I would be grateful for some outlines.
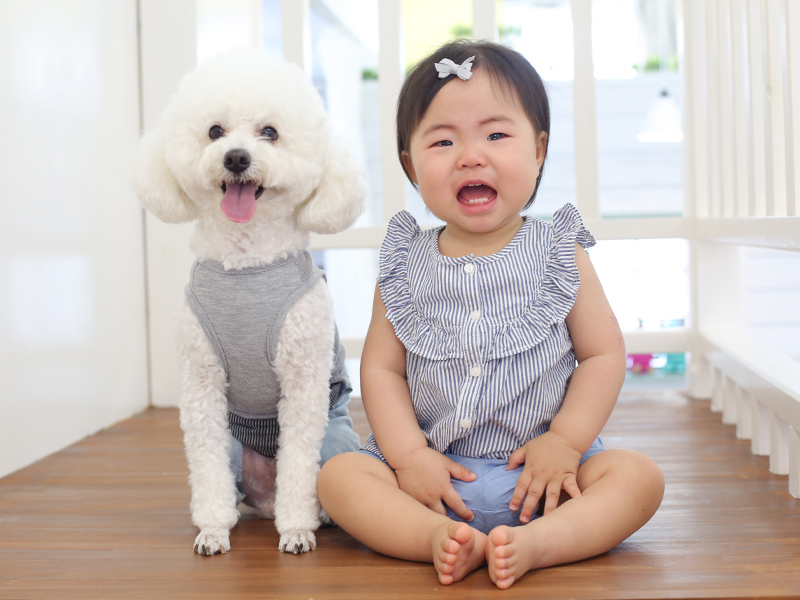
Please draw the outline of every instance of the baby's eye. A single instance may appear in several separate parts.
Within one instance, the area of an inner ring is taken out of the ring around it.
[[[270,141],[274,141],[278,139],[278,132],[274,128],[270,126],[266,126],[261,130],[260,135],[261,137],[265,138]]]
[[[501,133],[497,132],[499,133],[494,133],[489,135],[488,138],[489,141],[494,141],[507,137],[507,134]]]
[[[441,141],[434,143],[433,146],[439,146],[441,147],[452,146],[452,142],[449,140],[441,140]]]

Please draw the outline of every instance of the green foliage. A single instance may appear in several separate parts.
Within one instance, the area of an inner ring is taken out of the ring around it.
[[[636,64],[632,66],[639,72],[654,72],[662,70],[662,62],[660,56],[656,54],[651,54],[647,59],[644,65]],[[678,72],[678,55],[671,55],[665,62],[664,68],[671,72]]]
[[[378,73],[377,69],[364,69],[362,72],[362,80],[378,80]]]
[[[504,43],[509,42],[512,38],[519,37],[521,34],[522,30],[521,26],[508,26],[500,25],[498,28],[499,37],[501,42]]]
[[[522,30],[521,26],[512,26],[498,25],[498,34],[501,43],[509,43],[512,39],[521,35]],[[472,37],[473,30],[471,25],[461,24],[455,24],[450,30],[451,36],[458,38],[468,38]]]
[[[472,28],[470,25],[460,24],[456,24],[451,28],[450,32],[453,37],[460,38],[468,38],[472,36]]]
[[[677,54],[670,56],[667,62],[667,66],[668,70],[674,72],[678,72],[678,58]]]

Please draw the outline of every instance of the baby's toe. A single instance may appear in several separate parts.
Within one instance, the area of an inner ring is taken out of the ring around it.
[[[451,522],[448,527],[448,534],[451,539],[456,541],[459,544],[467,544],[472,538],[472,529],[466,523],[456,522]]]
[[[438,559],[439,564],[438,566],[446,572],[451,572],[455,563],[457,559],[457,555],[448,553],[440,553]]]
[[[513,543],[514,531],[509,527],[502,525],[495,528],[490,532],[489,537],[490,542],[495,546],[498,547],[504,546]]]
[[[515,580],[513,576],[510,576],[506,578],[499,578],[495,581],[495,585],[500,589],[506,589],[510,588],[513,584]]]

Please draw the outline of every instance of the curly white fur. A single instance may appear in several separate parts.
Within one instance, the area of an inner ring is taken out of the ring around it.
[[[333,145],[322,101],[301,70],[285,62],[248,51],[234,51],[215,57],[185,77],[155,130],[143,137],[136,162],[133,186],[144,206],[165,222],[197,221],[190,245],[199,259],[221,262],[226,269],[239,269],[267,264],[308,247],[309,232],[334,233],[349,227],[360,214],[366,193],[362,175],[343,151]],[[316,476],[327,419],[329,384],[333,355],[334,324],[329,291],[320,281],[288,313],[279,336],[275,370],[283,393],[278,407],[280,428],[274,511],[282,551],[305,552],[315,547],[314,531],[325,518],[316,499]],[[176,336],[182,371],[181,421],[190,473],[192,521],[201,530],[193,546],[198,553],[210,555],[230,550],[229,532],[238,519],[234,478],[229,466],[230,436],[228,427],[225,373],[197,319],[185,299],[178,310]],[[264,189],[257,200],[255,213],[247,223],[234,223],[220,210],[223,186],[247,181]],[[234,173],[222,166],[227,152],[234,149],[246,151],[251,161],[244,173]],[[276,140],[265,139],[261,133],[267,125],[279,132]],[[225,134],[215,138],[208,133],[217,125]],[[262,489],[273,482],[252,482]]]

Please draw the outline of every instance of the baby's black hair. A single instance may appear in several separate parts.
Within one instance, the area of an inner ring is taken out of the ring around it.
[[[410,152],[410,142],[412,135],[422,120],[430,104],[441,88],[457,76],[453,75],[440,79],[434,65],[446,57],[459,65],[473,55],[473,70],[484,69],[505,94],[509,95],[519,102],[537,134],[544,132],[545,157],[549,141],[550,127],[550,115],[548,98],[542,79],[527,59],[517,52],[503,45],[483,40],[456,39],[447,43],[419,62],[408,75],[403,85],[398,99],[397,116],[397,137],[398,155],[408,178],[412,179],[403,162],[403,153]],[[541,180],[543,169],[542,164],[533,193],[524,208],[528,208],[533,202]]]

